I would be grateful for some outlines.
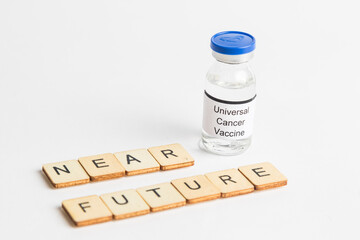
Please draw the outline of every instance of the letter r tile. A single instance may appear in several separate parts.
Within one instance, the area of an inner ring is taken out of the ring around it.
[[[169,183],[161,183],[163,184],[158,184],[137,189],[137,191],[150,207],[152,212],[160,211],[183,206],[186,204],[186,201],[182,195]]]
[[[254,191],[254,186],[236,169],[229,169],[227,170],[219,171],[206,174],[205,175],[221,192],[221,197],[230,197],[238,195],[243,194],[249,193]]]
[[[194,203],[211,200],[215,199],[220,198],[221,194],[218,188],[213,184],[203,175],[199,175],[197,176],[189,177],[175,180],[171,181],[171,184],[184,196],[188,203]]]
[[[278,187],[282,186],[287,185],[287,178],[275,168],[272,164],[268,162],[264,162],[264,163],[255,164],[242,167],[239,167],[239,171],[254,185],[256,190],[261,190]]]
[[[42,168],[43,171],[50,181],[52,185],[56,188],[66,187],[81,184],[88,183],[90,180],[90,178],[77,160],[71,160],[65,161],[55,163],[51,163],[43,165]]]
[[[160,165],[161,170],[168,170],[173,169],[190,166],[194,165],[194,160],[186,150],[179,144],[169,144],[171,145],[166,145],[162,146],[154,147],[149,148],[148,150],[151,154],[158,162]]]
[[[113,214],[115,219],[122,219],[142,215],[150,213],[150,207],[146,203],[136,191],[132,189],[128,190],[112,193],[101,195],[100,197],[108,207]]]
[[[112,220],[112,214],[110,211],[97,195],[90,196],[79,198],[74,199],[66,200],[62,202],[62,206],[65,211],[69,216],[75,224],[77,226],[82,226],[99,223],[108,221]]]
[[[83,157],[79,158],[79,162],[83,167],[90,177],[92,181],[100,181],[115,178],[121,177],[125,175],[125,170],[124,168],[113,154],[109,153],[105,153],[107,154],[102,154],[93,156]]]

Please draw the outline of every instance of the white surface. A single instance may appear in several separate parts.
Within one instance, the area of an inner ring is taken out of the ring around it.
[[[223,239],[232,237],[238,239],[355,239],[359,237],[360,191],[358,141],[360,132],[358,59],[360,38],[357,24],[360,18],[356,1],[289,1],[177,1],[6,1],[0,1],[0,157],[1,161],[0,176],[1,191],[0,204],[0,239],[27,237],[34,239],[141,239]],[[136,218],[80,228],[73,228],[60,208],[61,201],[66,199],[139,187],[169,181],[173,179],[225,169],[269,160],[289,178],[288,187],[193,205]],[[213,60],[209,46],[210,35],[222,30],[241,30],[253,34],[257,39],[257,49],[253,64],[258,82],[258,95],[253,146],[244,155],[233,157],[222,157],[201,152],[197,145],[201,129],[203,89],[205,73]],[[71,159],[82,156],[154,146],[174,142],[180,142],[196,159],[195,166],[178,170],[122,178],[115,180],[56,190],[50,188],[40,169],[42,164]]]

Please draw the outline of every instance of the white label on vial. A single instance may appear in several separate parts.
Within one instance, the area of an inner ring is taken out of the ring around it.
[[[252,134],[254,116],[255,104],[255,100],[256,94],[253,98],[243,101],[228,101],[219,99],[209,95],[205,90],[204,99],[203,126],[203,130],[209,135],[213,137],[221,138],[226,139],[232,139],[236,140],[245,139],[251,136]]]

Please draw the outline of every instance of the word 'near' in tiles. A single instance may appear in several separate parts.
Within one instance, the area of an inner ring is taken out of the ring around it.
[[[146,149],[140,149],[128,151],[118,152],[114,154],[109,153],[85,157],[81,157],[77,160],[73,160],[46,164],[42,167],[43,171],[50,181],[52,185],[56,188],[66,187],[81,184],[87,183],[91,181],[99,181],[117,178],[127,175],[127,176],[153,172],[161,170],[167,170],[195,165],[194,164],[194,160],[184,148],[179,144],[172,144]]]
[[[261,163],[233,169],[230,169],[196,176],[173,180],[171,183],[165,183],[139,188],[135,190],[128,190],[96,196],[83,197],[64,201],[62,205],[76,226],[81,226],[108,221],[112,218],[115,219],[122,219],[183,206],[189,204],[221,198],[230,197],[253,192],[254,190],[260,190],[279,187],[287,184],[287,180],[271,163]]]

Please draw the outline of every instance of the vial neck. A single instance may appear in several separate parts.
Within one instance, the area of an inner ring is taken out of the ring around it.
[[[233,55],[229,55],[223,54],[213,51],[212,52],[213,57],[217,60],[217,61],[229,64],[239,64],[247,62],[253,58],[254,52],[246,53],[248,54]]]

